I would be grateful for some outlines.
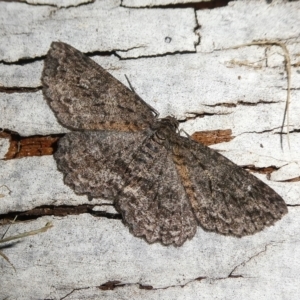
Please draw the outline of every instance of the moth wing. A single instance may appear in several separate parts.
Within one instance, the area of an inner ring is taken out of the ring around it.
[[[166,245],[172,244],[178,246],[182,245],[188,238],[192,238],[196,231],[197,223],[187,196],[181,183],[172,159],[172,153],[153,140],[148,132],[138,132],[78,131],[66,134],[59,142],[58,149],[54,155],[59,169],[64,175],[64,182],[75,190],[76,194],[87,194],[93,197],[100,197],[115,199],[117,210],[122,214],[124,222],[135,236],[143,237],[150,243],[158,241]]]
[[[139,96],[126,87],[91,59],[79,51],[67,44],[60,42],[53,42],[45,60],[43,74],[42,73],[43,92],[45,97],[60,123],[67,128],[81,130],[110,130],[133,131],[140,130],[148,127],[153,122],[155,118],[151,109]]]
[[[158,143],[152,138],[149,138],[139,149],[136,153],[132,162],[128,167],[127,172],[128,176],[122,190],[119,194],[116,201],[116,207],[122,214],[124,223],[128,226],[131,232],[136,236],[145,238],[149,243],[160,242],[165,245],[181,246],[187,239],[191,239],[195,234],[197,229],[197,222],[193,213],[189,200],[176,170],[175,164],[172,159],[172,152]]]
[[[58,148],[54,155],[58,168],[64,175],[64,182],[74,190],[78,194],[86,194],[94,198],[101,197],[113,200],[122,188],[126,180],[126,170],[133,158],[134,154],[147,137],[143,131],[133,132],[101,131],[74,131],[67,134],[59,140]]]
[[[225,235],[242,236],[256,233],[266,227],[274,224],[277,220],[281,219],[283,215],[287,213],[287,207],[283,199],[272,189],[267,185],[245,170],[241,168],[217,152],[201,144],[184,137],[178,137],[177,145],[175,145],[173,158],[179,175],[184,186],[194,212],[200,226],[209,231],[213,231]]]

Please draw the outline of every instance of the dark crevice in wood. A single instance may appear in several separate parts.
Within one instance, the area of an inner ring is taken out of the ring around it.
[[[153,286],[149,285],[145,285],[139,284],[139,289],[152,290],[154,289]]]
[[[10,94],[15,93],[34,93],[42,90],[42,87],[0,87],[0,93],[6,93]]]
[[[85,55],[91,58],[93,58],[95,56],[112,56],[110,55],[119,56],[117,55],[115,50],[111,51],[104,51],[94,50],[96,51],[86,52]]]
[[[227,6],[230,1],[231,0],[215,0],[213,1],[205,1],[181,3],[162,5],[157,5],[151,6],[151,5],[140,7],[124,6],[121,2],[121,6],[126,8],[137,9],[153,9],[157,8],[164,9],[168,9],[173,8],[171,9],[180,8],[182,9],[187,8],[193,8],[196,10],[208,9],[212,9]]]
[[[102,290],[114,290],[115,288],[125,286],[125,284],[121,284],[121,281],[116,280],[114,281],[109,281],[99,286],[98,288]]]
[[[234,103],[225,103],[227,102],[222,103],[218,103],[210,105],[209,104],[205,104],[205,106],[212,107],[237,107],[238,105],[245,106],[256,106],[261,104],[266,105],[274,104],[278,104],[280,102],[272,101],[266,101],[260,100],[256,102],[249,102],[241,100]]]
[[[193,112],[188,112],[186,113],[192,115],[187,117],[183,120],[179,120],[180,124],[181,123],[185,122],[189,120],[193,120],[199,118],[203,118],[208,116],[212,116],[221,115],[216,113],[201,112],[203,113]]]
[[[237,105],[248,106],[256,106],[261,104],[266,105],[277,104],[280,102],[272,101],[266,101],[260,100],[254,103],[245,101],[239,101],[238,100]]]
[[[294,133],[299,133],[300,131],[300,129],[292,129],[294,130],[290,130],[289,133],[289,134]],[[287,132],[276,132],[273,134],[287,135]]]
[[[11,212],[4,214],[0,214],[0,224],[5,224],[13,220],[17,216],[17,221],[23,221],[34,220],[41,217],[45,216],[49,216],[64,217],[70,215],[79,215],[84,213],[88,213],[94,216],[99,217],[104,217],[110,219],[122,219],[121,214],[115,213],[108,213],[104,211],[93,211],[93,208],[96,206],[98,207],[102,205],[95,205],[84,204],[82,205],[73,206],[65,205],[58,206],[50,205],[46,205],[34,208],[30,210],[21,212]]]
[[[228,278],[245,278],[241,275],[229,275]]]
[[[116,56],[120,59],[118,60],[132,60],[145,59],[149,58],[149,59],[161,57],[171,56],[178,55],[178,54],[181,55],[195,54],[196,52],[196,50],[186,50],[182,51],[166,52],[159,54],[158,54],[140,55],[136,57],[123,57],[117,53],[116,52]],[[124,52],[126,52],[127,51],[122,51]],[[120,51],[121,53],[121,50],[119,50]]]
[[[16,61],[11,62],[1,61],[0,62],[1,63],[5,65],[19,65],[23,66],[24,65],[33,63],[37,61],[41,61],[45,59],[46,55],[38,57],[30,58],[32,57],[25,57],[21,58]]]
[[[268,175],[275,171],[276,171],[280,168],[275,166],[261,167],[257,167],[253,165],[248,165],[246,166],[241,166],[245,169],[252,172],[262,174],[266,174]]]

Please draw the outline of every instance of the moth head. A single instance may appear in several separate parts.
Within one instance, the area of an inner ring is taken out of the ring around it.
[[[179,122],[178,121],[175,117],[171,116],[167,116],[167,117],[160,120],[161,123],[168,126],[169,127],[170,127],[175,131],[177,131],[179,126]]]

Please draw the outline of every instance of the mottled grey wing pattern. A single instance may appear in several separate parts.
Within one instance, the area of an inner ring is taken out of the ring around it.
[[[77,194],[87,194],[92,197],[102,197],[110,199],[114,199],[124,184],[125,180],[127,166],[133,160],[135,153],[140,145],[148,138],[145,132],[136,132],[98,131],[85,131],[83,132],[71,132],[67,134],[59,140],[58,148],[54,155],[56,161],[59,169],[64,175],[64,182],[73,188]]]
[[[77,194],[88,194],[94,197],[100,197],[115,199],[117,209],[122,213],[124,222],[135,236],[143,237],[150,243],[159,241],[166,245],[173,244],[179,246],[188,238],[192,238],[196,231],[197,223],[188,198],[172,160],[172,153],[155,141],[153,133],[145,131],[139,132],[127,132],[87,131],[85,132],[72,132],[67,134],[60,140],[58,149],[54,155],[59,168],[65,175],[65,183],[72,187]]]
[[[53,42],[45,60],[42,78],[44,95],[60,123],[68,128],[78,130],[99,130],[103,129],[108,130],[135,131],[149,127],[153,122],[155,118],[150,108],[142,101],[138,95],[131,91],[91,59],[86,56],[79,51],[67,44],[59,42]]]
[[[178,141],[174,148],[174,160],[183,185],[189,198],[194,213],[200,226],[206,230],[215,232],[226,235],[242,236],[252,234],[261,230],[267,226],[273,225],[277,220],[281,219],[283,215],[287,213],[287,206],[281,197],[267,185],[245,170],[239,167],[223,156],[215,151],[203,145],[186,138],[178,136]]]
[[[192,238],[196,232],[197,224],[187,193],[186,193],[172,158],[172,150],[162,146],[154,135],[141,146],[135,154],[134,159],[129,165],[127,170],[126,181],[117,197],[116,204],[117,209],[122,213],[124,222],[129,226],[131,232],[136,236],[144,237],[150,243],[158,241],[165,245],[172,244],[178,246],[182,245],[186,240]]]

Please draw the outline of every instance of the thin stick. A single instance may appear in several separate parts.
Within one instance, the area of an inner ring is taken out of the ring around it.
[[[42,232],[45,232],[50,228],[54,226],[50,223],[52,222],[47,222],[45,226],[39,229],[27,232],[13,236],[3,239],[0,240],[0,243],[4,243],[9,241],[21,238],[33,235],[35,235]]]
[[[269,41],[267,40],[265,41],[258,41],[244,44],[229,48],[234,49],[246,46],[257,45],[276,45],[282,48],[284,52],[285,62],[285,67],[287,74],[287,95],[286,102],[282,124],[281,126],[280,137],[281,148],[283,148],[283,144],[282,137],[285,121],[287,121],[287,135],[288,145],[290,149],[289,128],[289,111],[290,97],[291,77],[291,70],[290,55],[288,50],[285,44],[281,42],[272,40]]]
[[[0,241],[1,243],[1,239],[2,241],[4,237],[10,228],[12,224],[13,223],[14,223],[17,218],[17,216],[15,216],[15,217],[11,224],[9,225],[4,233],[1,238]]]
[[[13,236],[3,239],[5,238],[0,239],[0,243],[4,243],[9,241],[25,237],[47,231],[50,228],[54,226],[50,223],[52,222],[48,222],[45,226],[39,229],[27,232]],[[15,271],[16,273],[16,270],[14,266],[10,261],[8,257],[1,251],[0,252],[0,256],[4,258],[13,268]],[[10,227],[10,225],[8,228],[3,235],[3,236],[4,237]],[[16,220],[17,216],[16,216],[13,221],[13,222]]]

